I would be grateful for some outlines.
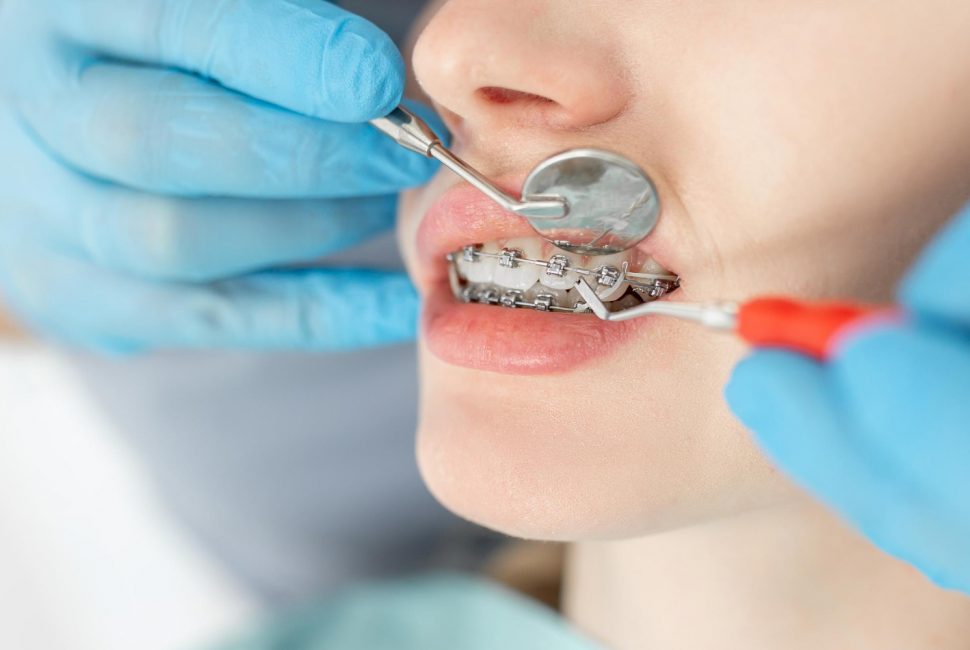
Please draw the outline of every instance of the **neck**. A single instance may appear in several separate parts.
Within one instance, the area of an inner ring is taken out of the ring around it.
[[[564,608],[577,625],[612,648],[662,650],[678,648],[730,650],[734,648],[799,650],[917,648],[970,648],[970,599],[935,587],[913,569],[883,554],[816,505],[800,503],[652,536],[617,542],[587,542],[574,545],[568,563]]]

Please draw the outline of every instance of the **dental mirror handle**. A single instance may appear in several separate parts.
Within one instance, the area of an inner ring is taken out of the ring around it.
[[[867,306],[844,302],[826,303],[812,303],[781,297],[768,297],[758,298],[742,303],[722,303],[706,304],[670,302],[666,301],[645,303],[625,310],[610,312],[584,278],[575,287],[597,317],[609,321],[621,321],[648,315],[664,315],[701,324],[709,328],[732,333],[753,346],[788,349],[818,360],[824,360],[830,357],[835,344],[846,329],[866,318],[882,314],[892,318],[896,312],[891,308]]]
[[[568,206],[564,199],[557,197],[547,197],[525,200],[518,200],[499,189],[488,179],[449,150],[426,122],[403,107],[399,107],[387,116],[371,120],[372,125],[403,147],[413,152],[438,160],[446,167],[468,182],[477,189],[507,210],[526,218],[556,219],[565,217],[568,212]]]
[[[435,147],[443,146],[440,139],[427,123],[403,107],[398,107],[387,116],[369,121],[373,126],[405,148],[409,150],[427,157],[433,157],[431,152]]]

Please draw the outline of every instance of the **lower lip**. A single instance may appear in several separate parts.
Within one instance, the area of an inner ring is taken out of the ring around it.
[[[626,342],[651,319],[613,323],[602,321],[590,315],[560,314],[543,313],[529,309],[512,309],[486,305],[461,303],[454,298],[446,282],[437,286],[426,296],[423,317],[423,333],[429,351],[444,362],[458,366],[513,375],[535,375],[567,372],[594,359],[606,356]]]

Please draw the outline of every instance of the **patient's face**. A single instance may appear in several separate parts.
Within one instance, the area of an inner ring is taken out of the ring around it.
[[[970,4],[963,0],[706,1],[702,0],[449,0],[422,33],[414,55],[416,76],[450,123],[458,153],[513,191],[541,158],[571,147],[594,146],[621,152],[645,168],[657,184],[664,207],[659,227],[626,261],[643,270],[658,264],[681,276],[683,285],[668,300],[740,299],[766,293],[888,301],[894,284],[928,235],[970,195]],[[592,317],[458,303],[447,286],[444,253],[470,243],[498,251],[509,239],[528,256],[548,259],[551,253],[519,219],[502,213],[444,171],[427,187],[411,193],[402,201],[400,237],[411,273],[426,300],[421,348],[423,395],[417,453],[426,482],[439,499],[461,515],[512,534],[553,539],[620,537],[677,527],[798,498],[762,457],[722,402],[722,387],[745,348],[731,339],[684,323],[648,318],[625,325],[605,324]],[[543,280],[480,263],[467,277],[535,292]],[[565,303],[572,299],[562,288],[546,287]]]

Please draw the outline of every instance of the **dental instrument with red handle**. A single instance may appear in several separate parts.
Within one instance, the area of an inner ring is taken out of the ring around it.
[[[668,316],[697,323],[712,329],[732,333],[755,347],[771,347],[788,349],[819,360],[830,358],[834,344],[847,328],[871,316],[893,313],[890,309],[846,303],[809,303],[781,297],[758,298],[739,303],[712,303],[706,304],[663,301],[649,302],[611,313],[585,278],[580,280],[575,286],[589,308],[601,320],[616,322],[651,315]]]

